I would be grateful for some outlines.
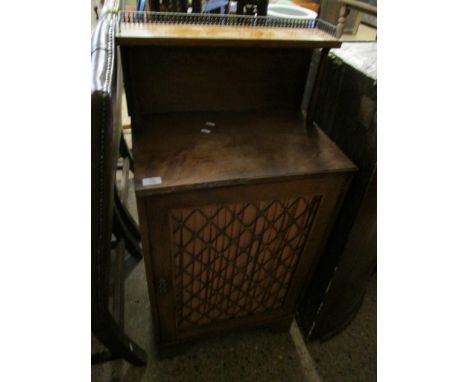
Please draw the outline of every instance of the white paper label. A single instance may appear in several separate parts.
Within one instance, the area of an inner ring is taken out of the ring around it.
[[[206,121],[206,126],[214,127],[216,125],[215,122],[210,121]]]
[[[150,177],[148,178],[143,178],[142,181],[143,186],[147,186],[158,185],[162,183],[162,181],[161,177]]]
[[[201,133],[208,134],[212,133],[211,132],[211,131],[212,130],[203,128],[202,130],[201,128]]]

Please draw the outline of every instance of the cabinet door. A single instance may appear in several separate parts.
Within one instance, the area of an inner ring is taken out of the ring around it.
[[[317,259],[320,246],[347,178],[339,175],[304,180],[252,185],[246,185],[186,192],[177,194],[147,197],[148,235],[150,239],[150,253],[157,307],[153,310],[158,316],[162,342],[173,341],[215,330],[236,327],[292,314],[299,294],[306,278],[310,275],[314,264]]]

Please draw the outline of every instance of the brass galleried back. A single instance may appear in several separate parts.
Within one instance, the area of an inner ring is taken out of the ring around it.
[[[181,25],[224,26],[230,27],[235,26],[245,28],[266,28],[319,29],[327,33],[333,38],[336,33],[336,28],[333,24],[321,19],[315,19],[281,18],[270,16],[258,16],[229,14],[195,13],[154,12],[149,12],[121,11],[119,15],[120,24],[147,24],[162,25],[167,24],[172,25],[183,24]]]
[[[172,222],[172,247],[175,264],[175,281],[178,330],[182,330],[249,315],[277,310],[282,306],[292,278],[322,200],[322,196],[309,196],[289,199],[219,205],[212,205],[196,208],[173,210],[171,214]]]

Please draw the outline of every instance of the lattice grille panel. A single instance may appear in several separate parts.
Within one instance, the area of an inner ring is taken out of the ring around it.
[[[258,313],[273,311],[281,307],[287,292],[291,279],[303,250],[307,235],[317,214],[321,200],[320,196],[282,200],[260,201],[262,202],[205,206],[200,208],[172,210],[173,235],[172,241],[175,264],[175,275],[177,308],[177,325],[180,330]]]

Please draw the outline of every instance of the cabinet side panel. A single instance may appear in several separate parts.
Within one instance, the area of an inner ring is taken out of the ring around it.
[[[150,248],[151,248],[147,215],[146,199],[139,197],[137,200],[138,216],[144,261],[148,292],[150,300],[153,323],[155,331],[155,338],[158,343],[160,339],[160,333],[159,316],[157,312],[157,301],[154,286],[155,285],[154,278],[155,277],[154,272],[153,261]]]
[[[160,340],[165,342],[176,340],[176,325],[174,314],[174,305],[175,307],[174,294],[173,261],[171,256],[170,245],[170,234],[171,230],[168,215],[168,210],[164,204],[164,200],[152,199],[146,199],[148,225],[150,242],[149,255],[151,259],[152,274],[154,275],[152,289],[153,287],[156,303],[156,309],[153,309],[157,312],[160,328]]]

